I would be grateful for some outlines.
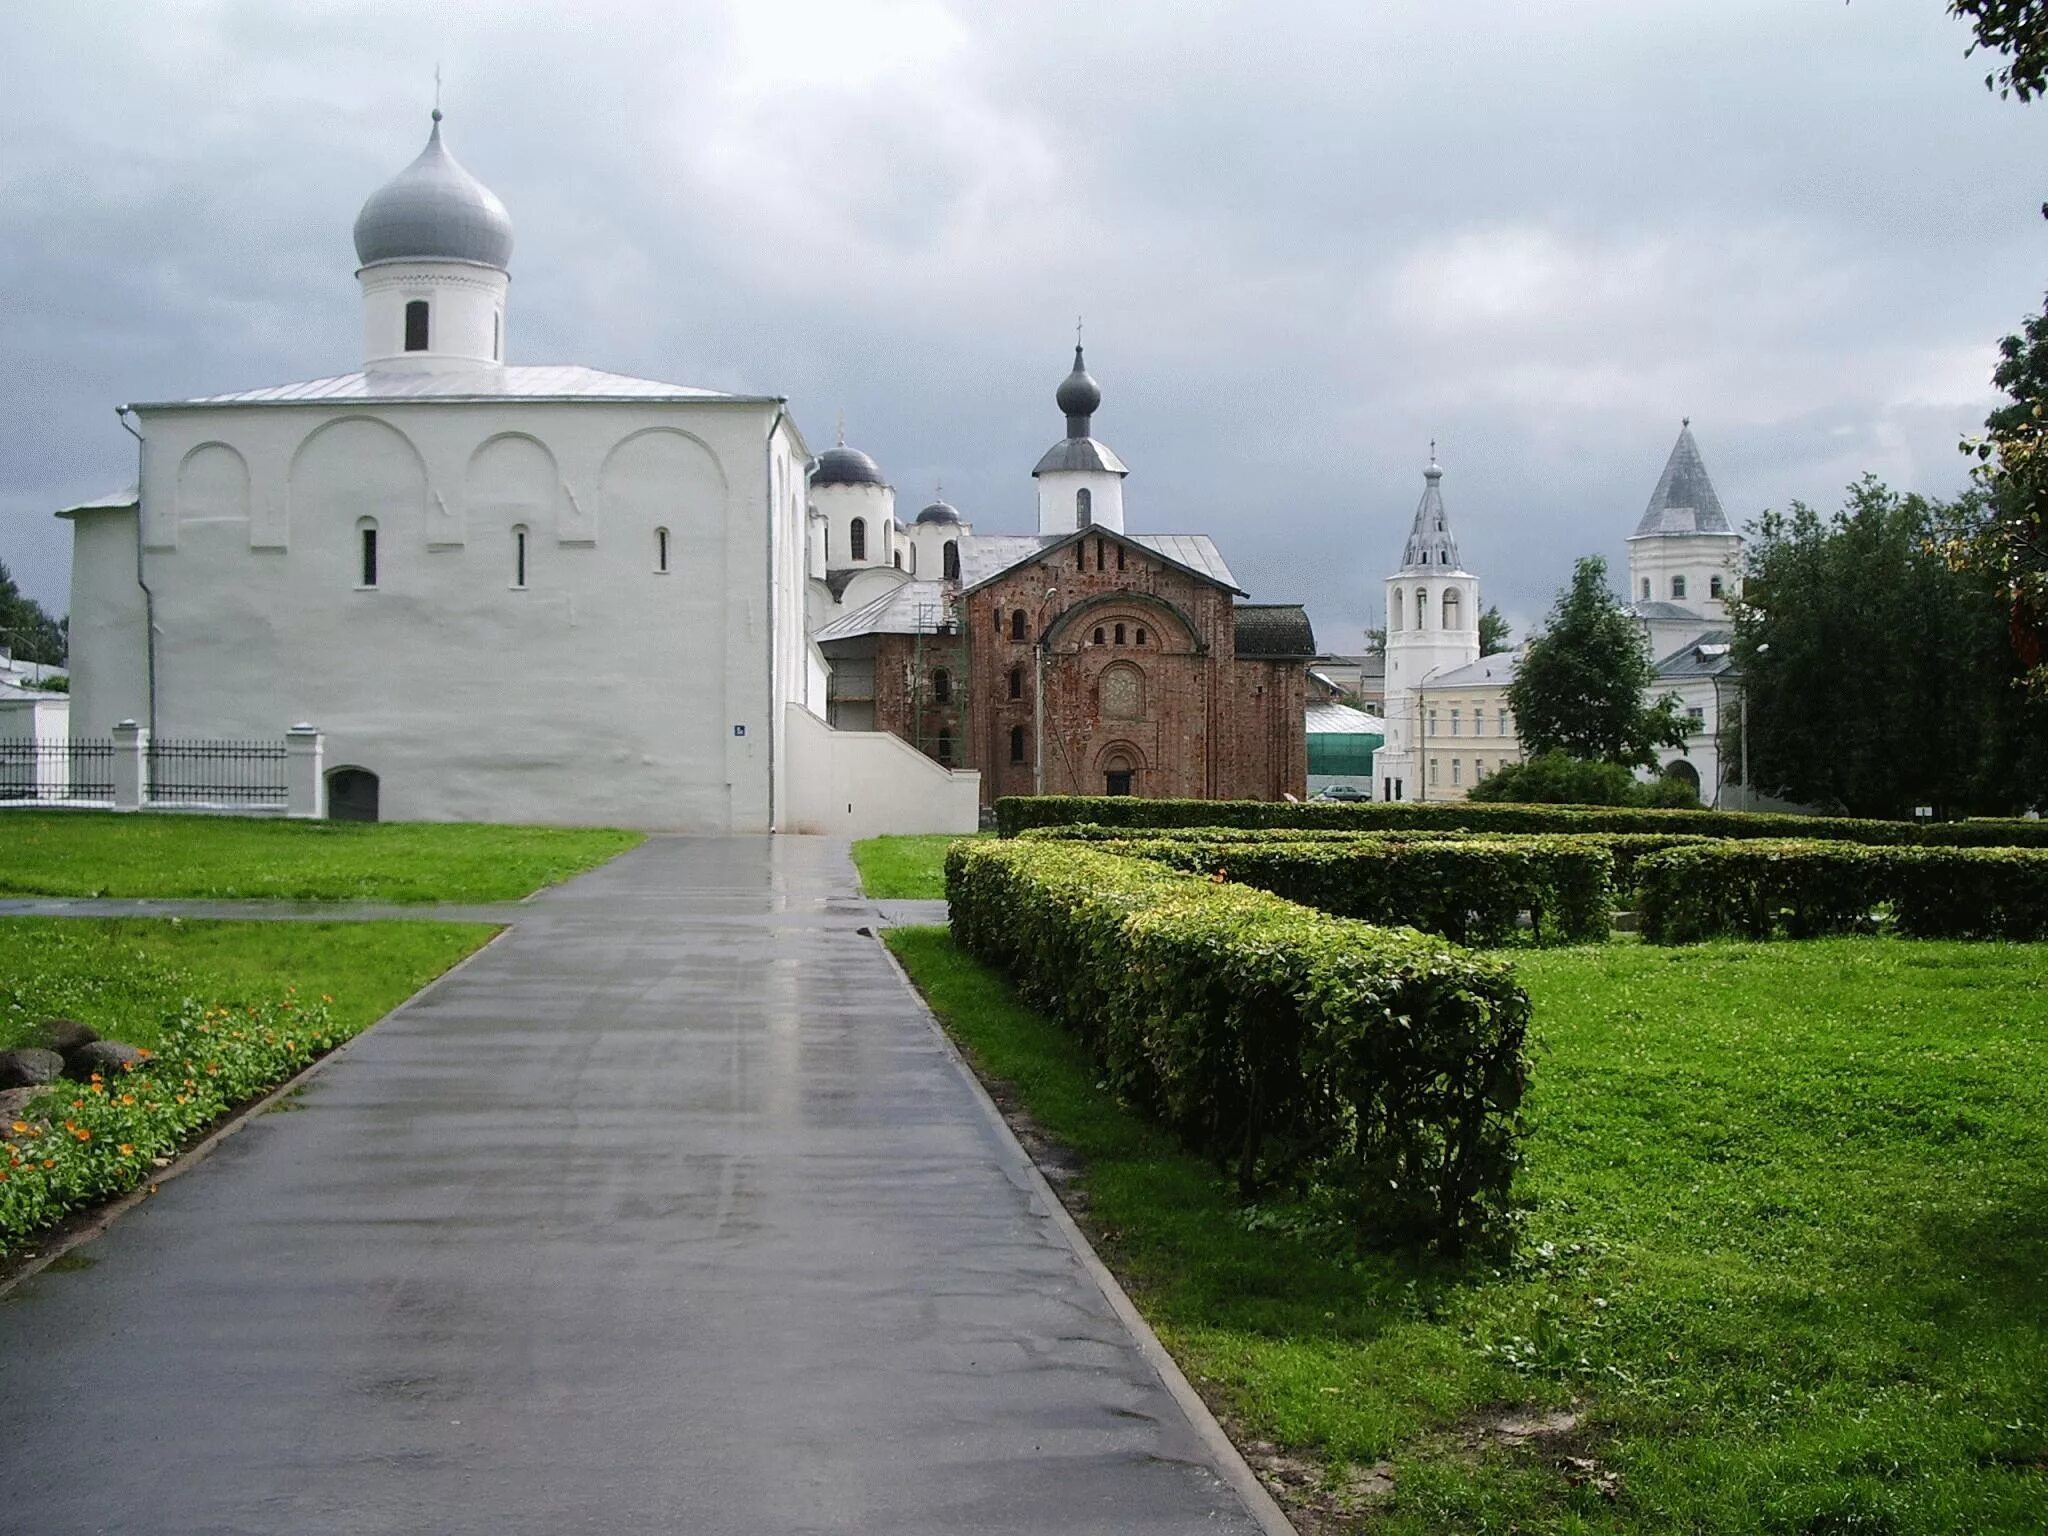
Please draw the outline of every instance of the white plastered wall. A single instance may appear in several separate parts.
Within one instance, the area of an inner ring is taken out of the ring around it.
[[[700,830],[767,830],[780,709],[804,690],[801,445],[773,404],[694,402],[381,403],[372,407],[245,407],[144,412],[143,569],[156,596],[158,735],[277,737],[290,722],[309,720],[327,732],[326,764],[377,772],[385,817],[607,824]],[[118,547],[79,518],[77,583],[113,607]],[[360,527],[376,521],[379,583],[360,589]],[[111,636],[81,635],[88,677],[118,650]],[[528,585],[514,587],[514,529],[527,531]],[[104,714],[118,687],[89,680],[88,707]],[[657,570],[655,528],[670,529],[670,570]]]
[[[785,713],[792,751],[789,790],[790,811],[784,830],[849,837],[925,833],[971,833],[979,828],[980,773],[972,770],[948,770],[889,732],[836,730],[807,710],[793,706]]]
[[[73,532],[69,650],[71,717],[79,737],[104,738],[118,721],[131,719],[147,725],[147,626],[144,593],[137,579],[138,516],[134,508],[80,510],[67,515]]]

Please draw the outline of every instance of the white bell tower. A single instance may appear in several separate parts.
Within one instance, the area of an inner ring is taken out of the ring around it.
[[[1425,474],[1425,489],[1415,514],[1399,570],[1385,579],[1385,740],[1374,759],[1375,795],[1386,800],[1411,800],[1425,797],[1420,768],[1425,746],[1420,689],[1427,680],[1479,659],[1479,579],[1463,568],[1440,492],[1442,473],[1433,453]]]

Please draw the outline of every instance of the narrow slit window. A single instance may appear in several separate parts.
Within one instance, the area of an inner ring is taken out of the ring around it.
[[[656,569],[658,573],[668,573],[670,569],[670,534],[668,528],[662,527],[656,529]]]
[[[1026,733],[1024,727],[1020,725],[1011,727],[1010,736],[1010,761],[1014,764],[1022,764],[1026,759]]]
[[[513,528],[514,564],[513,587],[523,589],[528,585],[528,531],[523,525]]]
[[[952,694],[950,673],[943,668],[933,672],[931,683],[932,695],[935,702],[941,704],[951,703]]]
[[[1095,567],[1098,572],[1106,571],[1106,560],[1105,541],[1099,538],[1095,542]]]
[[[366,524],[359,529],[360,564],[359,569],[360,585],[365,588],[375,588],[378,584],[378,531],[374,524]]]
[[[429,350],[430,341],[429,318],[429,303],[425,300],[411,300],[406,303],[404,314],[404,350],[408,352],[421,352]]]
[[[1027,637],[1027,616],[1023,609],[1013,611],[1011,622],[1011,638],[1013,642],[1023,642]]]
[[[1103,627],[1098,626],[1093,630],[1092,643],[1099,646],[1106,644],[1106,633]]]
[[[1126,644],[1126,626],[1122,623],[1117,623],[1114,627],[1114,643],[1119,646]]]
[[[1135,643],[1139,646],[1144,646],[1148,643],[1147,632],[1145,626],[1138,626],[1135,631]]]
[[[1122,545],[1118,545],[1116,551],[1116,569],[1121,572],[1126,569],[1126,551]]]
[[[1085,487],[1076,491],[1077,527],[1084,530],[1092,526],[1092,492]]]
[[[942,764],[950,766],[954,759],[952,733],[941,731],[937,739],[937,760]]]
[[[849,552],[851,560],[858,562],[866,560],[866,521],[857,517],[852,520],[849,531]]]
[[[1023,695],[1023,673],[1021,667],[1012,667],[1008,675],[1008,697],[1013,700],[1020,700]]]

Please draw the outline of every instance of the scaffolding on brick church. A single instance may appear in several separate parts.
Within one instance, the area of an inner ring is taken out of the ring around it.
[[[913,647],[908,686],[914,747],[948,767],[955,766],[961,742],[949,729],[934,722],[934,715],[940,711],[964,711],[964,669],[955,665],[950,646],[941,656],[946,665],[935,668],[927,654],[928,643],[956,635],[952,600],[948,598],[919,600],[914,608]],[[935,670],[945,675],[947,696],[941,701],[929,684]]]

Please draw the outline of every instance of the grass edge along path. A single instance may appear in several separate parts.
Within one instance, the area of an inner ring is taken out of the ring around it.
[[[941,900],[945,898],[944,861],[947,848],[963,838],[992,836],[988,833],[884,835],[858,840],[852,846],[852,857],[860,876],[862,894],[872,899],[918,900]]]
[[[2048,1495],[2048,1233],[2038,1218],[2048,1096],[2025,1066],[2047,1043],[2048,949],[1874,939],[1665,950],[1613,945],[1517,958],[1537,1009],[1527,1235],[1514,1261],[1461,1274],[1346,1253],[1320,1242],[1285,1210],[1242,1210],[1211,1168],[1111,1101],[1084,1049],[933,928],[894,928],[885,938],[993,1094],[1081,1158],[1083,1173],[1059,1185],[1106,1263],[1306,1533],[1765,1531],[1827,1536],[1837,1532],[2038,1531]]]
[[[146,1061],[86,1084],[59,1082],[29,1100],[0,1131],[0,1258],[18,1257],[47,1228],[142,1185],[153,1173],[246,1105],[368,1028],[502,931],[482,924],[203,922],[0,918],[0,951],[10,967],[0,981],[0,1033],[8,1044],[31,1037],[35,1022],[54,1016],[80,1017],[103,1036],[145,1048]]]
[[[0,897],[339,901],[484,903],[514,901],[596,867],[645,840],[643,833],[618,829],[435,823],[309,821],[149,813],[8,811],[0,817]]]

